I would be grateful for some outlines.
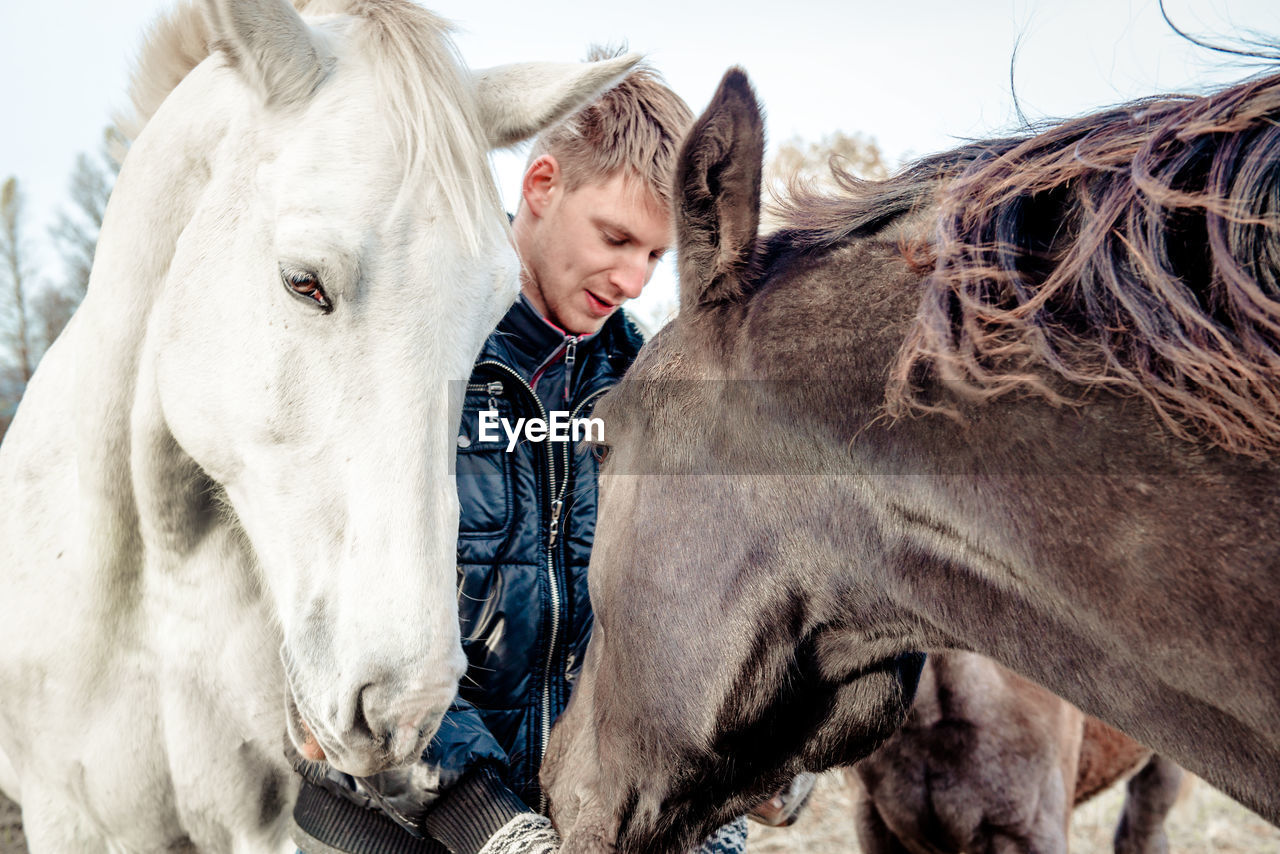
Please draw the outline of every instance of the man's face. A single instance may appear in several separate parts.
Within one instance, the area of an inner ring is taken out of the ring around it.
[[[671,241],[669,215],[640,181],[619,173],[603,182],[587,183],[566,193],[557,163],[547,155],[532,163],[524,179],[524,205],[517,216],[515,232],[520,255],[526,271],[522,289],[543,316],[572,334],[595,333],[620,304],[639,295]]]

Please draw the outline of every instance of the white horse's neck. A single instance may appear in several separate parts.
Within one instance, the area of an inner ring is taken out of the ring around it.
[[[156,547],[181,550],[201,531],[192,502],[206,503],[205,486],[164,425],[148,366],[141,364],[148,323],[177,245],[209,178],[209,157],[227,133],[225,111],[210,110],[194,123],[189,112],[176,118],[162,107],[134,144],[115,186],[101,233],[88,293],[77,315],[72,349],[63,356],[75,359],[75,454],[83,518],[84,549],[98,565],[97,576],[105,625],[112,630],[128,625],[127,615],[136,612],[142,591],[141,574]],[[195,70],[182,87],[206,85],[214,60]]]

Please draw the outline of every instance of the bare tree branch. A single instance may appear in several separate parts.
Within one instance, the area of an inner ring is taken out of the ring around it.
[[[874,139],[861,133],[847,134],[841,130],[826,135],[820,140],[806,142],[796,137],[781,144],[766,168],[766,181],[777,191],[785,191],[788,185],[797,181],[817,188],[834,186],[831,176],[832,167],[838,168],[860,178],[878,180],[888,177],[889,169],[883,155]]]
[[[60,211],[50,233],[62,257],[65,273],[61,286],[47,288],[32,300],[33,317],[44,349],[51,345],[85,295],[95,255],[96,246],[107,204],[127,143],[113,125],[103,131],[103,140],[98,152],[92,155],[79,154],[70,182],[71,208]]]
[[[12,323],[7,331],[15,369],[23,386],[30,380],[34,366],[27,303],[27,293],[30,287],[27,276],[23,214],[23,197],[16,178],[8,177],[0,190],[0,267],[4,268],[3,296],[7,300]]]

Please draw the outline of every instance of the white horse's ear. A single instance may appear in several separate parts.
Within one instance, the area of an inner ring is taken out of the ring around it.
[[[567,116],[619,82],[641,59],[639,54],[631,53],[621,57],[589,63],[527,63],[499,66],[473,72],[480,117],[491,146],[497,148],[508,146],[527,138]]]
[[[308,26],[288,0],[205,0],[204,5],[211,36],[211,49],[222,50],[250,85],[258,89],[268,105],[287,105],[305,102],[324,79],[335,60],[318,33]]]

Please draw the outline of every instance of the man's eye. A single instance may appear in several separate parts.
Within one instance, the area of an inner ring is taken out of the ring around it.
[[[281,269],[282,282],[294,295],[315,305],[327,314],[332,311],[332,304],[315,274],[308,271]]]
[[[626,239],[603,231],[602,235],[605,241],[612,246],[621,246],[627,243]]]

